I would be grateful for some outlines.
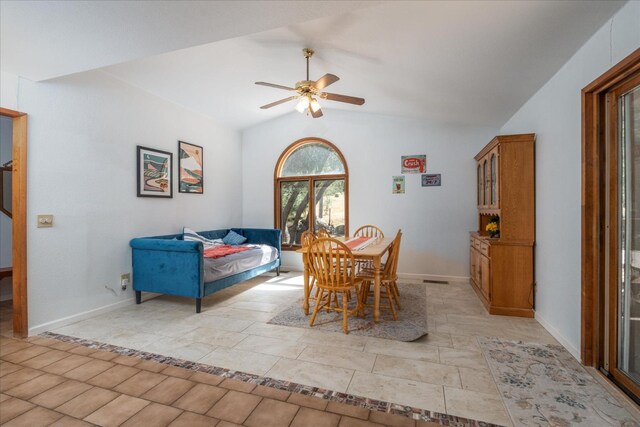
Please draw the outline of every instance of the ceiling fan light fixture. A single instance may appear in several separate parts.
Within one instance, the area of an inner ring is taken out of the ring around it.
[[[303,113],[308,109],[310,102],[308,98],[306,97],[302,97],[296,106],[297,107],[295,107],[298,112]]]
[[[314,118],[319,118],[323,116],[322,107],[317,98],[357,105],[363,105],[365,100],[362,98],[337,94],[322,91],[326,88],[341,79],[335,75],[327,73],[315,81],[310,80],[309,73],[309,60],[315,51],[306,47],[303,51],[306,62],[306,79],[296,82],[295,87],[291,87],[264,82],[255,82],[255,84],[295,92],[296,94],[286,98],[261,106],[260,109],[268,109],[292,100],[298,100],[297,104],[295,108],[299,113],[310,115]]]
[[[312,98],[309,105],[311,109],[314,113],[321,109],[321,106],[318,101],[314,98]]]

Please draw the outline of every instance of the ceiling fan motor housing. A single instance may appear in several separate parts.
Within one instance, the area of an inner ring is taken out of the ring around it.
[[[316,92],[315,85],[314,87],[315,82],[314,81],[306,80],[302,80],[298,82],[297,82],[295,86],[296,91],[297,91],[301,94],[313,94]]]

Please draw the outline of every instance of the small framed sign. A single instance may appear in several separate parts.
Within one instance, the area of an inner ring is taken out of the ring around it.
[[[426,173],[426,155],[410,155],[408,156],[401,156],[401,174],[416,173]]]
[[[404,194],[405,192],[405,177],[403,176],[393,176],[393,181],[392,194]]]
[[[423,187],[436,186],[441,186],[441,174],[424,174],[421,176],[422,180],[422,185]]]

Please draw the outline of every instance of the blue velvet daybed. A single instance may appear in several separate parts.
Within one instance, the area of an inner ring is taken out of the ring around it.
[[[231,230],[245,237],[247,244],[266,245],[275,248],[275,259],[265,264],[205,283],[205,267],[203,243],[196,241],[185,241],[182,234],[137,238],[131,240],[132,256],[133,287],[135,291],[137,304],[141,304],[141,291],[196,298],[196,312],[200,314],[202,298],[215,292],[274,269],[278,275],[281,262],[281,231],[276,229],[233,228],[198,232],[199,235],[211,240],[223,238]]]

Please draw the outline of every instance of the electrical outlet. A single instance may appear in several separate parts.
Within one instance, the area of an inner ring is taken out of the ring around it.
[[[125,291],[130,283],[130,273],[126,273],[121,275],[121,289]]]
[[[53,215],[48,214],[46,215],[37,215],[37,228],[48,228],[53,227]]]

